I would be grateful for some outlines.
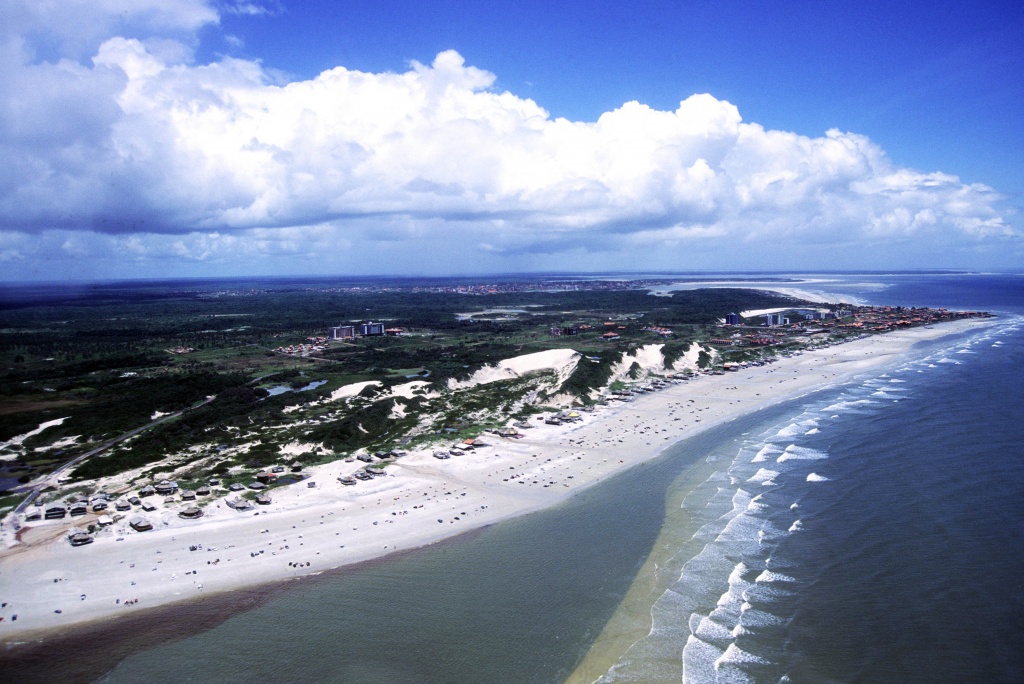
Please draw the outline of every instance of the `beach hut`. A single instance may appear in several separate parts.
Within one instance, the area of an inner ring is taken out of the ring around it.
[[[42,519],[42,512],[38,509],[30,512],[24,518],[25,522],[38,521]]]
[[[155,489],[152,485],[148,485],[139,490],[138,496],[143,498],[154,495],[157,493]]]
[[[303,468],[302,464],[296,461],[292,463],[290,467],[292,472],[301,472]]]
[[[175,493],[178,488],[176,482],[164,480],[155,485],[154,487],[156,494],[163,495],[170,495]]]
[[[141,504],[141,499],[140,501],[139,497],[133,495],[133,496],[128,497],[128,502],[132,505],[136,505],[136,506]]]
[[[338,477],[338,481],[343,485],[350,486],[356,485],[357,481],[353,477],[347,476]]]
[[[184,501],[190,501],[196,499],[196,494],[193,490],[181,490],[181,499]]]
[[[74,517],[82,516],[88,514],[88,508],[85,503],[73,503],[69,509],[69,514]]]
[[[118,511],[127,511],[131,509],[131,505],[129,501],[123,499],[119,499],[115,504],[115,509]]]
[[[248,486],[250,490],[259,490],[266,489],[267,485],[260,481],[250,483]]]
[[[114,521],[110,515],[105,514],[98,517],[97,523],[100,527],[104,527],[112,525]]]
[[[378,466],[370,466],[366,468],[366,472],[374,477],[378,477],[386,475],[385,468]]]
[[[65,506],[61,505],[53,505],[46,508],[44,515],[45,519],[53,519],[64,518],[67,514],[67,510]]]
[[[80,546],[89,544],[94,541],[92,537],[85,532],[78,530],[74,530],[69,534],[68,539],[69,543],[73,546]]]
[[[133,518],[129,521],[129,525],[135,530],[139,532],[152,530],[153,529],[152,525],[146,518],[139,516]]]
[[[229,490],[235,492],[241,491],[245,489],[245,486],[239,483],[233,483],[229,486]]]
[[[210,493],[210,488],[206,486],[200,486],[195,493],[199,496],[208,496]]]
[[[156,506],[149,502],[145,502],[140,505],[142,509],[147,512],[151,512],[156,510]]]
[[[195,506],[189,506],[183,510],[178,513],[178,517],[185,519],[197,519],[202,517],[204,513],[201,509]]]
[[[272,501],[271,497],[266,493],[259,493],[255,498],[257,504],[262,505],[269,505]]]
[[[234,499],[224,500],[227,506],[237,511],[246,511],[252,509],[252,504],[247,500],[238,497]]]

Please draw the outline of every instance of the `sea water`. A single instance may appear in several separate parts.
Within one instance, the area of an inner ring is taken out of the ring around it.
[[[682,548],[681,572],[652,606],[653,626],[599,680],[605,682],[687,681],[692,682],[1024,682],[1024,397],[1024,345],[1021,278],[947,277],[908,281],[877,295],[958,306],[1004,309],[1001,325],[921,345],[905,363],[808,399],[796,412],[750,436],[736,450],[723,481],[712,477],[701,486],[717,490],[704,511],[703,544],[698,553]]]
[[[1024,677],[1024,543],[1024,427],[1019,374],[1005,371],[1024,362],[1019,319],[994,329],[941,343],[923,356],[834,392],[825,392],[782,421],[748,437],[728,469],[728,484],[718,483],[720,503],[701,532],[709,540],[653,607],[654,626],[600,681],[779,682],[850,682],[1021,681]],[[652,672],[650,664],[672,652],[680,653],[678,673]]]
[[[608,662],[594,678],[602,681],[781,682],[1024,682],[1024,324],[1024,279],[1010,276],[859,276],[834,283],[835,288],[871,302],[1000,310],[998,325],[922,345],[900,365],[867,374],[856,381],[728,424],[668,450],[664,457],[583,493],[561,507],[494,526],[472,537],[303,585],[210,630],[138,651],[103,677],[103,681],[206,682],[238,677],[263,681],[541,682],[565,680],[582,661]],[[623,611],[626,598],[650,601],[630,609],[653,620],[617,652],[608,650],[601,633]],[[642,580],[655,589],[636,592]],[[655,579],[641,577],[654,566]]]

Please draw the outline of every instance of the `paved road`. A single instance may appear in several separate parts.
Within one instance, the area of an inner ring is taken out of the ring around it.
[[[78,456],[57,468],[42,480],[34,485],[28,495],[14,510],[14,514],[21,514],[35,499],[45,487],[55,484],[63,473],[71,469],[85,460],[110,448],[140,433],[164,422],[178,417],[184,413],[207,404],[215,399],[216,395],[208,396],[205,400],[186,409],[163,416],[145,425],[125,433],[85,453]],[[14,525],[18,525],[17,520]]]

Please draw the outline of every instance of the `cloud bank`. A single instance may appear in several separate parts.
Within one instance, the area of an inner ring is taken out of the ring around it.
[[[202,65],[191,61],[196,30],[219,20],[211,6],[199,0],[70,2],[84,29],[72,34],[57,19],[57,4],[36,1],[5,9],[0,60],[0,153],[0,262],[50,258],[222,260],[321,253],[322,248],[408,250],[410,256],[451,243],[491,260],[563,253],[617,254],[652,249],[691,253],[737,250],[860,248],[910,241],[935,251],[1018,239],[995,190],[939,172],[925,173],[896,166],[871,139],[835,129],[815,138],[744,122],[736,106],[705,93],[689,96],[672,112],[631,101],[589,123],[554,117],[532,100],[494,89],[495,75],[470,65],[454,50],[440,52],[428,66],[414,61],[404,73],[368,73],[337,67],[308,80],[286,82],[258,62],[228,57]],[[260,13],[262,5],[237,2],[223,11]],[[45,59],[39,45],[64,56]]]

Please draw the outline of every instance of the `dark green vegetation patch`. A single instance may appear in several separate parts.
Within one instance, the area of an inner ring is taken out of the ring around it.
[[[76,467],[75,478],[90,479],[156,464],[173,455],[181,463],[196,463],[196,481],[231,470],[263,468],[281,461],[280,446],[292,440],[323,445],[329,454],[344,454],[360,448],[386,449],[402,443],[423,420],[430,430],[473,433],[469,415],[508,411],[531,412],[522,402],[530,390],[525,383],[496,384],[488,391],[446,394],[428,407],[424,399],[380,399],[386,388],[418,379],[432,384],[427,390],[445,392],[450,380],[460,380],[502,359],[550,349],[572,348],[583,356],[560,390],[587,402],[589,393],[607,384],[613,367],[634,347],[663,342],[668,362],[680,357],[693,339],[707,339],[718,320],[731,311],[796,304],[794,300],[769,293],[735,289],[680,291],[670,296],[654,296],[623,283],[597,289],[545,291],[506,286],[489,295],[459,293],[449,283],[422,289],[374,281],[357,291],[350,283],[319,281],[190,282],[91,285],[73,291],[44,287],[4,291],[0,305],[0,442],[32,431],[44,422],[67,419],[25,440],[16,458],[3,465],[5,481],[30,480],[129,431],[144,428],[139,434]],[[311,356],[288,355],[277,350],[325,335],[330,326],[355,325],[372,319],[403,330],[401,336],[378,336],[335,343]],[[343,384],[378,380],[347,405],[327,402],[305,411],[300,426],[284,407],[320,401]],[[649,328],[673,328],[667,341]],[[611,329],[619,336],[610,342],[601,336]]]

